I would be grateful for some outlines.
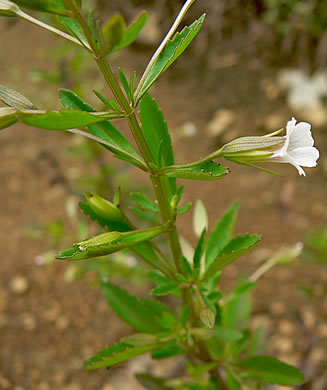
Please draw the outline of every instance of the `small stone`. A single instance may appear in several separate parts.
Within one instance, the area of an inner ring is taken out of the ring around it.
[[[323,338],[327,338],[327,324],[320,324],[318,327],[317,333]]]
[[[27,312],[22,314],[22,320],[24,328],[29,331],[33,331],[36,327],[37,324],[35,319],[33,315],[30,313]]]
[[[320,347],[315,347],[317,348],[313,348],[310,354],[310,361],[313,362],[318,363],[318,364],[326,361],[327,357],[327,353],[325,349],[326,348]]]
[[[114,390],[114,387],[110,384],[105,384],[102,388],[101,390]]]
[[[64,390],[81,390],[81,387],[76,383],[71,383],[69,384],[62,389]]]
[[[38,385],[37,390],[50,390],[50,385],[46,382],[42,382]]]
[[[207,132],[210,136],[215,137],[220,136],[227,131],[228,127],[232,125],[234,123],[235,119],[235,113],[232,111],[228,109],[222,109],[217,111],[216,111],[213,118],[209,123],[207,127]]]
[[[12,389],[15,390],[24,390],[26,389],[21,386],[16,386]]]
[[[294,348],[294,345],[293,341],[288,338],[282,337],[280,337],[276,343],[276,348],[279,352],[283,354],[287,354],[291,352]]]
[[[312,329],[315,327],[316,321],[314,313],[310,310],[306,308],[302,312],[302,317],[304,324],[307,329]]]
[[[69,320],[65,317],[59,317],[56,321],[56,328],[61,331],[66,330],[69,325]]]
[[[272,315],[273,314],[278,316],[283,314],[287,312],[287,307],[281,302],[277,302],[279,301],[272,303],[271,308]]]
[[[11,388],[11,384],[10,382],[7,378],[0,376],[0,389],[7,390],[5,389],[9,389]]]
[[[286,335],[294,335],[296,328],[294,324],[290,321],[285,319],[286,320],[282,319],[278,324],[278,328],[281,334]]]
[[[22,276],[16,276],[12,278],[9,283],[9,286],[12,292],[13,292],[16,294],[22,294],[26,293],[29,287],[29,284],[26,278]]]

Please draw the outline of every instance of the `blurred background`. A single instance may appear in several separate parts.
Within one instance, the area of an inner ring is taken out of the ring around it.
[[[263,242],[250,256],[227,268],[222,287],[227,290],[243,274],[250,274],[280,249],[303,242],[303,250],[299,259],[291,264],[273,269],[261,279],[253,297],[253,324],[262,324],[268,337],[265,348],[275,356],[304,370],[309,381],[300,389],[325,390],[327,386],[327,209],[326,201],[327,149],[327,2],[319,0],[203,0],[195,3],[182,23],[189,24],[204,12],[208,15],[200,33],[185,53],[165,74],[151,90],[165,114],[173,139],[178,163],[195,160],[239,136],[265,134],[286,126],[291,117],[311,123],[316,146],[320,151],[319,167],[306,169],[307,177],[300,177],[293,166],[267,166],[285,175],[280,178],[250,168],[227,164],[233,172],[222,182],[185,183],[185,202],[201,198],[207,207],[211,227],[233,200],[242,201],[236,232],[263,233]],[[84,372],[80,368],[83,360],[99,349],[129,333],[130,329],[111,312],[97,288],[99,277],[107,277],[141,295],[148,295],[150,286],[146,280],[147,268],[128,254],[76,266],[53,260],[55,254],[72,243],[96,233],[97,229],[79,212],[78,203],[86,192],[95,191],[109,199],[121,185],[124,206],[134,205],[129,194],[131,190],[151,192],[146,177],[114,159],[93,143],[75,136],[16,125],[1,132],[0,145],[0,215],[1,219],[0,314],[0,389],[29,390],[138,389],[131,378],[134,371],[150,371],[165,375],[177,374],[176,362],[165,361],[155,365],[145,358],[113,371]],[[61,106],[57,92],[59,88],[71,88],[96,108],[101,109],[92,88],[110,96],[101,76],[87,53],[24,21],[0,18],[0,83],[25,94],[39,108],[56,109]],[[86,10],[92,8],[103,23],[117,11],[130,23],[141,10],[148,10],[150,18],[140,37],[132,47],[110,57],[114,68],[122,67],[128,76],[136,69],[138,78],[183,4],[182,0],[119,0],[84,1]],[[192,212],[182,215],[179,222],[180,233],[192,244],[196,241],[192,228]],[[56,26],[57,20],[50,16],[32,14]]]

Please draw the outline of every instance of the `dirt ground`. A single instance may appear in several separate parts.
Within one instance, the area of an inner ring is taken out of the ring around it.
[[[129,330],[107,306],[98,290],[90,288],[85,279],[68,284],[63,277],[66,265],[60,261],[47,267],[39,267],[35,261],[37,255],[49,250],[50,240],[31,240],[25,232],[34,225],[42,225],[59,218],[67,219],[65,208],[66,198],[77,195],[71,189],[69,171],[76,162],[61,151],[72,143],[69,135],[39,130],[16,125],[0,134],[0,182],[1,186],[0,199],[0,250],[2,254],[0,280],[0,389],[27,390],[39,390],[122,389],[128,374],[108,371],[85,372],[80,368],[83,360],[99,349],[127,334]],[[264,134],[270,119],[276,123],[276,129],[284,126],[293,114],[286,105],[284,96],[279,93],[270,95],[264,86],[274,81],[276,73],[259,58],[237,59],[230,64],[205,68],[197,63],[197,58],[191,53],[174,65],[152,90],[164,112],[173,134],[178,162],[193,160],[213,150],[220,144],[238,136]],[[307,169],[307,178],[300,177],[292,166],[272,166],[286,176],[281,179],[257,170],[229,164],[232,172],[223,182],[185,183],[185,202],[202,198],[208,209],[211,225],[236,198],[242,202],[237,232],[257,232],[263,234],[262,244],[251,257],[245,258],[227,271],[225,283],[227,287],[243,272],[252,273],[268,252],[302,241],[307,233],[326,224],[326,177],[321,164],[316,169]],[[255,320],[266,325],[271,337],[269,348],[274,355],[303,369],[311,381],[301,389],[325,390],[327,386],[327,299],[322,293],[327,283],[327,267],[301,263],[295,266],[274,269],[262,279],[255,293]],[[45,48],[59,45],[59,40],[23,22],[9,24],[0,18],[0,83],[21,91],[38,105],[56,109],[60,102],[56,97],[57,85],[31,81],[30,73],[36,68],[47,69],[51,61]],[[124,53],[115,63],[124,66],[129,73],[135,69],[140,73],[151,51],[140,46]],[[233,122],[226,132],[214,136],[207,129],[217,110],[228,109],[233,115]],[[326,129],[314,127],[315,142],[321,153],[321,163],[327,149]],[[181,217],[178,227],[184,236],[194,242],[191,226],[191,212]],[[300,290],[299,285],[308,285],[314,288],[319,298],[309,301]],[[192,136],[182,136],[182,129],[191,127],[197,129]],[[297,120],[307,120],[299,114]]]

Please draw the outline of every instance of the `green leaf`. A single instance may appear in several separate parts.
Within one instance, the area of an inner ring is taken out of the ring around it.
[[[167,126],[167,124],[161,111],[156,101],[148,94],[145,94],[140,103],[140,110],[139,114],[142,126],[142,131],[156,163],[159,167],[163,167],[174,164],[174,154],[170,135]],[[176,183],[175,179],[169,179],[170,192],[175,195],[176,189]],[[160,150],[161,152],[161,159],[160,156]]]
[[[174,343],[170,343],[172,344],[167,344],[152,352],[152,358],[155,359],[164,359],[168,358],[185,353],[184,349],[180,346]]]
[[[102,282],[101,287],[104,295],[108,303],[118,316],[139,332],[152,334],[161,332],[165,330],[150,310],[138,299],[130,294],[125,290],[108,282]]]
[[[172,39],[168,41],[168,42],[149,70],[146,76],[142,79],[137,88],[135,96],[135,101],[138,102],[142,97],[149,89],[160,75],[182,54],[197,34],[202,26],[206,14],[204,14],[190,26],[186,26],[181,32],[177,32]]]
[[[177,211],[176,209],[176,214],[182,214],[187,212],[192,206],[192,202],[189,202],[187,203],[179,209]]]
[[[181,259],[180,264],[184,275],[188,278],[192,276],[193,272],[191,265],[185,256],[182,256]]]
[[[21,117],[18,118],[19,121],[31,126],[32,126],[49,130],[64,130],[82,127],[103,121],[107,119],[101,117],[92,115],[86,112],[79,111],[73,110],[61,110],[59,111],[47,111],[49,112],[42,111],[40,112],[36,111],[32,111],[24,112]]]
[[[143,209],[144,209],[157,213],[160,211],[159,206],[155,203],[149,199],[143,194],[138,192],[132,192],[131,195],[134,201]]]
[[[235,366],[245,371],[250,374],[255,378],[266,382],[271,383],[290,386],[296,386],[301,384],[305,382],[305,378],[302,372],[296,368],[278,360],[272,357],[263,355],[260,355],[247,358],[232,362]]]
[[[108,121],[103,122],[88,126],[89,131],[94,135],[111,144],[119,149],[121,149],[126,152],[130,156],[127,156],[123,153],[118,150],[105,145],[104,146],[108,149],[114,153],[120,158],[129,161],[133,161],[134,165],[139,164],[140,158],[139,154],[135,150],[123,135]],[[78,110],[89,112],[95,112],[95,110],[89,106],[72,91],[62,89],[59,92],[61,101],[65,107]]]
[[[172,281],[170,282],[162,285],[152,290],[152,294],[156,296],[162,296],[170,294],[178,288],[179,284],[179,282],[176,282]]]
[[[69,17],[60,16],[59,18],[60,22],[64,25],[66,29],[69,33],[70,34],[78,39],[82,44],[87,45],[88,43],[81,26],[77,20]]]
[[[206,269],[208,269],[212,262],[216,259],[220,252],[230,239],[233,233],[239,207],[239,202],[235,202],[226,212],[221,219],[217,224],[215,229],[211,233],[208,241],[206,253]]]
[[[139,209],[138,208],[129,206],[129,209],[140,216],[142,218],[148,221],[149,221],[155,225],[159,225],[160,223],[156,218]]]
[[[142,125],[142,131],[152,153],[156,163],[160,166],[174,165],[174,157],[171,140],[165,119],[156,101],[147,93],[142,99],[140,105],[140,118]],[[161,142],[163,145],[163,165],[159,159],[159,153]]]
[[[160,302],[156,300],[150,299],[141,299],[141,303],[149,310],[151,311],[153,317],[155,317],[157,322],[158,322],[163,329],[170,331],[174,328],[178,321],[175,315],[171,309],[167,306]]]
[[[120,68],[119,70],[119,75],[121,82],[122,85],[124,89],[129,100],[130,101],[132,101],[132,95],[130,91],[130,87],[126,77],[124,73]]]
[[[209,267],[204,277],[204,280],[208,280],[218,272],[222,270],[222,269],[236,260],[240,257],[252,250],[257,246],[261,239],[261,236],[254,234],[251,235],[247,234],[245,235],[239,235],[232,239],[221,251],[219,255],[216,259]]]
[[[192,334],[196,335],[198,337],[203,340],[207,340],[216,337],[221,340],[223,341],[230,342],[234,342],[239,340],[243,338],[243,334],[233,329],[217,326],[215,326],[215,327],[211,329],[205,328],[196,328],[191,330]]]
[[[119,232],[114,232],[104,233],[81,242],[74,244],[73,248],[68,249],[59,254],[56,258],[58,259],[73,260],[81,260],[108,255],[133,246],[138,244],[141,242],[150,240],[162,232],[162,228],[158,227],[153,227],[153,228],[142,230],[135,230],[123,233]]]
[[[196,276],[200,276],[202,258],[205,250],[206,244],[206,228],[204,228],[198,242],[194,252],[193,263],[193,268]]]
[[[128,46],[135,41],[141,30],[147,21],[149,17],[148,13],[144,11],[137,18],[128,28],[125,32],[120,42],[113,47],[112,51],[116,51],[123,48]]]
[[[189,167],[169,167],[163,170],[162,174],[169,177],[173,177],[192,180],[211,181],[221,179],[225,177],[229,173],[229,169],[213,161],[208,161]]]
[[[126,29],[125,21],[121,14],[117,13],[117,14],[113,15],[104,25],[102,30],[104,38],[106,42],[107,46],[105,49],[106,54],[107,53],[112,50],[115,46],[119,45],[125,33]]]
[[[22,7],[42,12],[55,13],[53,14],[59,15],[68,16],[69,12],[65,6],[62,0],[12,0],[13,2]]]
[[[24,96],[22,95],[18,92],[4,86],[0,84],[0,100],[9,106],[19,110],[30,109],[35,109],[35,107],[31,101]]]
[[[227,378],[227,383],[229,390],[242,390],[242,389],[239,383],[235,377],[232,371],[233,370],[227,369],[227,375],[226,380]]]
[[[240,296],[232,296],[225,304],[222,309],[222,314],[223,322],[224,326],[228,327],[242,331],[249,327],[249,323],[251,311],[251,296],[249,292],[248,292]]]
[[[136,357],[148,352],[152,351],[161,345],[158,343],[149,344],[138,346],[131,346],[127,343],[123,341],[117,344],[111,346],[106,349],[100,351],[94,356],[88,360],[84,363],[83,367],[89,370],[92,370],[101,368],[108,367],[118,364]]]
[[[145,374],[141,373],[143,374],[135,374],[135,376],[139,383],[149,390],[172,390],[172,387],[168,386],[167,383],[167,379],[153,376],[154,375],[149,374]]]

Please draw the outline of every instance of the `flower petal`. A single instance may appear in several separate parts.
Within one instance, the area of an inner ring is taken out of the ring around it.
[[[290,136],[290,139],[288,147],[288,151],[291,151],[298,148],[311,147],[313,146],[314,142],[313,138],[311,134],[311,126],[309,123],[303,122],[299,122],[294,128]]]
[[[319,157],[319,150],[314,147],[301,147],[303,148],[298,148],[293,150],[288,153],[289,157],[296,162],[296,164],[307,167],[313,167],[317,165],[317,160]]]

